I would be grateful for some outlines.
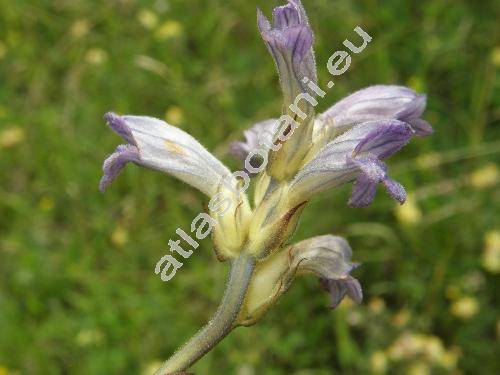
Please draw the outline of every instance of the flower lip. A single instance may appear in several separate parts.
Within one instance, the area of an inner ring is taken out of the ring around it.
[[[330,279],[344,279],[349,276],[350,272],[359,266],[359,264],[351,262],[352,250],[347,241],[341,237],[328,235],[323,236],[319,236],[303,241],[291,246],[289,254],[291,268],[296,270],[300,273],[313,273],[320,277]]]
[[[107,188],[116,178],[120,173],[123,168],[130,162],[140,162],[140,156],[138,148],[136,146],[128,144],[129,145],[119,145],[114,153],[109,156],[104,162],[103,167],[103,171],[104,173],[99,184],[99,191],[104,192]]]
[[[346,278],[342,279],[329,279],[321,278],[320,281],[322,288],[330,294],[331,302],[329,307],[334,310],[347,295],[353,302],[359,304],[362,302],[363,297],[362,288],[358,280],[351,276],[347,276]]]
[[[372,202],[375,197],[377,184],[382,183],[389,195],[401,204],[405,202],[406,198],[406,192],[402,185],[390,178],[387,174],[387,166],[381,161],[374,157],[363,157],[361,158],[349,158],[348,163],[355,165],[359,168],[360,171],[354,184],[351,197],[348,203],[349,207],[357,208],[366,207]]]
[[[359,282],[349,274],[361,264],[351,262],[352,250],[347,241],[341,237],[329,235],[324,235],[311,238],[300,242],[292,246],[289,253],[290,259],[290,268],[294,270],[292,274],[303,274],[312,273],[318,276],[324,289],[329,291],[331,298],[331,308],[335,308],[346,295],[357,303],[361,303],[362,299],[362,291]]]
[[[137,145],[132,134],[132,131],[124,119],[120,116],[113,112],[109,112],[104,115],[104,119],[108,124],[113,131],[124,139],[129,143],[133,145],[138,146]]]
[[[409,124],[396,120],[391,121],[387,121],[384,125],[374,129],[368,133],[364,139],[356,146],[353,152],[353,156],[363,152],[367,152],[376,155],[380,158],[385,158],[390,156],[398,151],[407,144],[415,132]]]

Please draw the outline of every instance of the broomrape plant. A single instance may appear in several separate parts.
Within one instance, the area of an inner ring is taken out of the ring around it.
[[[245,161],[246,170],[254,177],[251,182],[245,172],[231,173],[227,167],[187,133],[160,120],[141,116],[124,116],[108,113],[105,118],[110,127],[127,142],[106,159],[100,187],[103,191],[129,162],[172,175],[196,188],[211,198],[203,225],[191,227],[199,239],[211,234],[218,259],[231,265],[226,289],[220,305],[211,321],[168,360],[155,374],[166,374],[184,371],[209,351],[232,330],[239,326],[249,326],[259,321],[266,312],[288,289],[295,277],[312,274],[318,276],[331,297],[331,308],[336,307],[345,296],[360,304],[362,298],[362,290],[359,282],[349,274],[358,266],[351,261],[352,251],[345,239],[330,235],[316,237],[289,245],[300,217],[309,200],[317,193],[352,182],[353,188],[348,204],[352,207],[368,206],[375,197],[377,185],[381,184],[390,196],[402,204],[406,198],[404,187],[389,176],[384,160],[398,151],[414,137],[432,134],[431,126],[420,118],[426,106],[426,97],[408,88],[397,86],[371,86],[348,96],[320,115],[315,116],[316,97],[325,94],[317,85],[312,31],[300,0],[288,0],[288,4],[274,9],[272,23],[258,10],[258,25],[263,39],[276,63],[284,99],[281,119],[263,121],[244,132],[246,141],[231,144],[231,153]],[[251,183],[255,186],[252,202],[246,192]],[[173,249],[185,258],[191,255],[178,246]]]

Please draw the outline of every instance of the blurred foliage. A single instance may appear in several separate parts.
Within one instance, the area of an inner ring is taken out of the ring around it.
[[[227,265],[217,262],[207,239],[170,283],[164,283],[152,272],[177,227],[186,228],[207,199],[173,179],[130,166],[104,196],[97,189],[102,160],[121,141],[104,126],[102,115],[108,110],[161,117],[191,133],[236,169],[239,165],[226,156],[226,146],[254,121],[278,115],[281,98],[273,64],[256,30],[255,9],[259,5],[268,13],[277,2],[233,0],[157,0],[145,1],[0,0],[0,374],[146,374],[208,320],[222,293]],[[302,278],[258,326],[235,331],[193,369],[198,374],[358,374],[362,373],[419,374],[499,374],[499,334],[498,285],[500,241],[500,74],[499,6],[496,0],[426,0],[305,0],[316,37],[320,83],[329,81],[326,60],[360,24],[374,39],[364,53],[354,56],[352,66],[320,104],[320,111],[351,91],[374,83],[405,84],[430,95],[426,118],[435,126],[435,136],[415,141],[389,162],[393,176],[403,182],[411,195],[408,204],[398,207],[382,192],[368,210],[347,209],[348,187],[330,192],[313,201],[304,216],[296,240],[331,232],[348,238],[362,266],[354,273],[364,286],[366,300],[360,307],[345,303],[336,311],[326,309],[328,301],[314,278]]]

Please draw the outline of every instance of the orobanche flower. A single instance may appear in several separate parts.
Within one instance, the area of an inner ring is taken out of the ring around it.
[[[218,224],[212,233],[214,240],[224,236],[224,241],[220,241],[216,244],[217,254],[221,259],[232,255],[234,251],[238,250],[244,240],[249,215],[251,210],[246,195],[238,193],[237,183],[231,177],[231,171],[191,136],[183,131],[158,119],[141,116],[119,116],[113,113],[106,113],[105,118],[112,130],[122,137],[129,144],[118,146],[115,152],[106,159],[103,166],[104,175],[100,183],[100,188],[103,192],[107,187],[119,174],[128,162],[167,173],[191,185],[212,198],[209,208],[214,217],[214,227],[216,220]],[[224,215],[218,212],[221,204],[225,204]],[[219,203],[221,195],[227,202]],[[232,210],[230,214],[226,212]]]
[[[432,134],[432,128],[425,120],[419,119],[426,107],[426,95],[420,95],[408,88],[399,86],[383,85],[376,85],[358,91],[343,99],[319,116],[319,121],[326,127],[331,129],[334,134],[338,134],[364,122],[385,119],[396,119],[409,123],[417,136],[426,136]]]
[[[356,303],[362,303],[362,291],[360,283],[349,273],[359,265],[351,262],[352,251],[346,240],[340,237],[328,235],[311,238],[287,247],[273,255],[256,266],[255,274],[250,284],[246,300],[238,320],[243,325],[251,325],[258,321],[262,316],[276,301],[282,295],[287,291],[296,276],[312,274],[319,277],[323,286],[331,295],[331,308],[335,308],[346,295]]]
[[[139,116],[119,116],[113,113],[107,113],[105,118],[112,130],[122,137],[129,144],[119,146],[115,152],[104,163],[104,174],[99,187],[103,192],[111,182],[116,178],[127,162],[133,162],[142,166],[170,174],[195,187],[209,196],[214,195],[222,178],[232,173],[197,141],[187,133],[158,119]]]
[[[181,130],[158,119],[136,116],[124,116],[108,113],[105,118],[110,127],[127,142],[106,159],[100,187],[103,192],[128,163],[164,172],[181,180],[206,194],[210,199],[207,210],[196,217],[191,226],[192,235],[201,240],[211,234],[217,259],[231,263],[228,281],[218,310],[208,324],[161,366],[156,375],[184,371],[209,351],[233,329],[257,323],[299,276],[316,275],[330,295],[332,309],[346,296],[358,304],[362,301],[362,286],[351,274],[359,265],[351,261],[352,251],[345,239],[329,234],[290,244],[301,215],[308,203],[317,193],[353,182],[352,193],[348,203],[351,207],[366,207],[374,200],[377,188],[380,183],[391,197],[402,204],[407,196],[402,185],[391,178],[385,160],[400,150],[414,137],[432,134],[432,127],[422,118],[427,98],[406,87],[379,85],[365,88],[348,96],[323,113],[315,116],[315,107],[326,94],[318,85],[313,47],[313,33],[303,6],[299,0],[288,0],[287,4],[276,8],[269,21],[259,9],[257,16],[260,33],[277,67],[284,99],[281,117],[259,122],[244,132],[245,141],[234,142],[230,149],[232,154],[244,161],[245,170],[233,173],[195,139]],[[169,241],[171,252],[162,258],[154,269],[167,282],[182,265],[174,256],[189,257],[200,244],[179,228],[177,232],[194,250],[182,248],[179,241]],[[359,27],[354,29],[362,39],[362,48],[347,40],[343,44],[353,53],[360,53],[372,38]],[[253,184],[252,197],[247,193]]]

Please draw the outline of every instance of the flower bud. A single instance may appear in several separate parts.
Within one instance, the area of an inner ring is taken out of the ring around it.
[[[267,256],[275,250],[282,247],[291,237],[294,232],[301,214],[307,202],[306,201],[299,203],[294,206],[289,206],[288,191],[287,186],[276,186],[274,191],[268,193],[255,211],[253,215],[249,230],[248,252],[257,258],[263,258]]]
[[[316,84],[317,78],[314,53],[312,47],[314,36],[304,9],[300,2],[290,1],[287,5],[274,9],[272,20],[268,20],[259,9],[258,16],[258,24],[261,35],[275,62],[279,74],[284,100],[282,115],[278,122],[276,136],[274,140],[274,152],[270,153],[267,173],[279,181],[285,181],[294,175],[300,167],[312,144],[312,135],[314,116],[314,108],[318,103],[315,97],[316,93],[307,84]]]
[[[212,217],[216,223],[213,230],[212,235],[215,251],[218,259],[222,261],[228,258],[234,258],[241,250],[248,236],[248,230],[252,213],[246,194],[236,194],[221,183],[216,194],[211,200],[208,208]]]

